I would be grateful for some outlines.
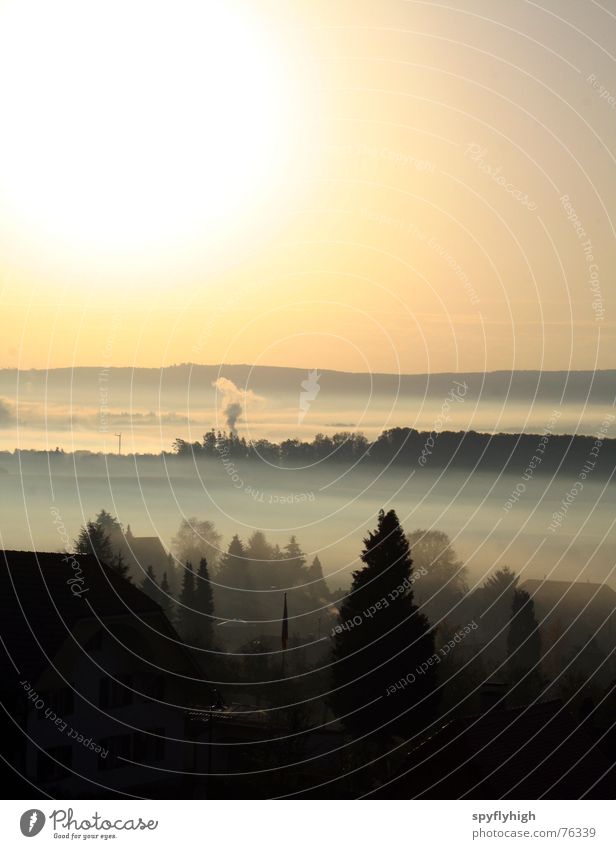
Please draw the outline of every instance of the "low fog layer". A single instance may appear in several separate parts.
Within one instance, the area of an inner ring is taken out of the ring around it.
[[[234,534],[245,540],[256,528],[265,532],[269,541],[283,547],[294,533],[309,560],[318,555],[331,588],[347,587],[362,547],[362,539],[380,509],[394,506],[407,533],[421,527],[445,531],[468,568],[472,582],[505,563],[524,576],[616,582],[612,576],[613,554],[607,545],[613,522],[610,476],[586,464],[567,473],[541,474],[524,466],[502,474],[497,470],[476,471],[451,468],[386,469],[370,466],[348,470],[337,464],[318,464],[301,470],[275,469],[261,462],[245,461],[231,467],[214,458],[197,463],[175,457],[133,458],[14,456],[0,474],[4,548],[60,551],[67,543],[59,536],[54,516],[59,514],[71,542],[85,521],[105,507],[137,536],[159,536],[167,550],[182,519],[193,516],[213,522],[222,537],[221,548],[225,550]]]
[[[411,375],[350,374],[330,371],[266,367],[185,365],[162,369],[86,368],[19,371],[7,369],[0,371],[0,447],[10,450],[16,447],[83,449],[111,452],[117,448],[116,432],[122,432],[125,451],[167,451],[176,437],[193,442],[211,427],[229,427],[231,409],[233,426],[247,438],[311,438],[318,432],[331,433],[341,430],[362,430],[369,438],[394,425],[430,430],[444,418],[447,429],[493,432],[541,432],[556,410],[560,411],[555,433],[594,433],[614,401],[615,372],[504,372],[461,374]]]

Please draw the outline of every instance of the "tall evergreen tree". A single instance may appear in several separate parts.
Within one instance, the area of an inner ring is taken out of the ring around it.
[[[257,530],[249,537],[245,552],[247,567],[244,575],[251,574],[251,586],[257,589],[271,589],[279,586],[279,567],[280,551],[268,543],[264,533]]]
[[[196,625],[196,620],[199,616],[195,612],[195,577],[193,567],[191,561],[186,561],[179,601],[179,625],[180,631],[184,639],[191,641],[195,640],[198,634],[198,629]]]
[[[304,584],[307,577],[305,570],[306,558],[295,536],[293,534],[284,548],[281,576],[279,578],[281,587],[290,587]]]
[[[168,580],[167,572],[165,571],[162,578],[156,600],[169,620],[174,623],[176,617],[176,605],[173,597],[173,593]]]
[[[115,516],[114,516],[104,509],[101,509],[95,519],[96,524],[102,528],[109,537],[112,544],[116,543],[118,538],[121,538],[123,533],[122,526]]]
[[[417,611],[411,587],[412,563],[408,542],[394,510],[379,512],[377,529],[365,539],[361,559],[365,566],[353,573],[351,592],[342,603],[339,624],[334,630],[332,707],[347,729],[354,735],[372,732],[387,735],[397,734],[409,736],[424,728],[433,717],[434,706],[435,666],[427,663],[434,653],[434,634],[425,616]]]
[[[199,568],[196,579],[195,598],[195,608],[197,611],[200,619],[199,624],[199,633],[200,643],[203,647],[210,648],[213,644],[214,631],[213,624],[214,605],[212,588],[206,558],[200,560]]]
[[[216,605],[219,617],[226,619],[257,619],[256,612],[258,606],[257,593],[253,592],[252,563],[244,546],[238,536],[234,535],[225,554],[221,558],[217,576]]]
[[[129,581],[129,568],[125,563],[121,552],[114,554],[113,547],[109,535],[106,524],[99,522],[97,517],[96,521],[87,520],[86,525],[81,528],[78,536],[74,543],[75,553],[80,554],[91,555],[100,563],[111,568]],[[106,511],[101,511],[100,517]]]
[[[540,633],[534,610],[534,602],[526,591],[517,588],[514,593],[511,611],[511,617],[507,637],[508,674],[511,682],[523,681],[517,689],[519,698],[523,695],[528,696],[538,689],[540,676],[539,671],[539,665],[541,657],[541,640]]]
[[[170,594],[177,597],[178,595],[179,574],[180,570],[172,554],[168,552],[167,557],[167,568],[165,572]]]
[[[162,578],[160,586],[161,591],[168,596],[172,595],[170,585],[168,579],[167,572],[165,571]]]
[[[307,571],[307,581],[310,583],[307,589],[310,594],[321,601],[329,599],[329,589],[325,580],[321,563],[317,554],[313,560]]]
[[[130,582],[132,582],[129,572],[130,571],[129,566],[125,564],[124,560],[124,556],[121,551],[117,551],[119,552],[113,557],[110,565],[112,569],[113,569],[124,578]]]
[[[111,544],[108,535],[102,526],[98,525],[95,521],[88,520],[85,526],[82,526],[78,536],[74,543],[75,553],[85,555],[92,555],[101,563],[109,566],[113,558],[113,553]]]
[[[234,535],[228,547],[227,551],[221,558],[217,575],[219,583],[223,584],[229,588],[242,590],[245,586],[248,568],[248,557],[243,544],[238,535]]]
[[[481,637],[484,643],[490,646],[491,653],[500,660],[504,659],[507,651],[507,642],[506,625],[511,616],[511,611],[518,580],[518,576],[509,567],[505,566],[488,575],[481,587],[472,594],[475,617],[479,625]]]

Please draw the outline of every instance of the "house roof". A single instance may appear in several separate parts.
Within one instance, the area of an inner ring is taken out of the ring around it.
[[[536,603],[553,606],[557,604],[581,608],[587,605],[596,605],[616,607],[616,593],[608,584],[591,582],[571,582],[555,580],[543,580],[530,579],[522,583],[521,588],[530,594]]]
[[[482,715],[445,722],[410,751],[405,764],[394,784],[396,798],[420,796],[426,798],[500,798],[534,799],[541,798],[579,798],[587,792],[590,798],[613,798],[615,781],[610,772],[611,763],[597,746],[583,724],[579,723],[558,700],[512,709],[491,709]],[[389,795],[390,791],[384,788],[382,795]]]
[[[158,536],[152,536],[136,537],[128,529],[125,535],[119,540],[118,545],[126,559],[139,567],[145,572],[148,566],[166,568],[167,564],[167,554],[161,541]]]
[[[32,681],[47,662],[46,656],[51,657],[56,653],[65,638],[79,620],[95,618],[106,619],[129,616],[162,615],[161,608],[135,586],[89,555],[68,555],[55,553],[2,551],[0,555],[0,630],[4,651],[0,650],[0,673],[13,670]]]

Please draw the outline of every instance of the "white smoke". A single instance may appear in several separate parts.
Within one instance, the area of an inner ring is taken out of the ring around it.
[[[258,402],[263,402],[265,399],[250,390],[237,387],[235,383],[229,379],[224,377],[220,377],[212,384],[221,395],[221,405],[224,407],[223,412],[228,428],[233,435],[237,435],[237,423],[245,413],[247,405]]]

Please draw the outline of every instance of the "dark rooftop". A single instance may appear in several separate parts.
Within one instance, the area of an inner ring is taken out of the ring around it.
[[[111,569],[101,564],[92,556],[20,551],[1,551],[0,556],[0,636],[3,646],[0,659],[0,675],[8,670],[17,670],[18,674],[33,680],[46,662],[46,657],[52,657],[77,622],[83,619],[131,616],[161,615],[161,608],[146,595]]]
[[[579,798],[587,794],[588,798],[613,798],[615,787],[612,764],[583,724],[577,721],[558,700],[506,710],[493,709],[480,716],[445,722],[434,730],[420,743],[410,748],[405,765],[390,788],[385,788],[376,795],[394,798],[493,798],[533,799],[544,798],[569,799]]]

